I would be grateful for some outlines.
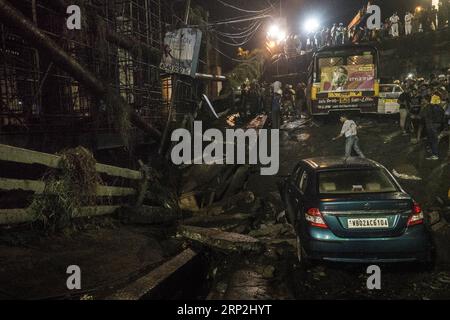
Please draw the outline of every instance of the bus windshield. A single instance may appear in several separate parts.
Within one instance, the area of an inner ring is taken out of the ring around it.
[[[320,52],[316,57],[315,70],[314,74],[316,83],[320,83],[321,85],[320,92],[345,91],[374,91],[374,84],[377,72],[377,63],[376,54],[371,51],[363,51],[359,52],[354,50],[338,51]]]

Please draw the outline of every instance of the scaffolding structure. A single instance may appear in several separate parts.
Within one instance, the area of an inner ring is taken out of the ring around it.
[[[136,113],[159,128],[167,116],[167,105],[162,98],[162,89],[159,67],[145,54],[121,48],[105,39],[106,30],[111,30],[120,35],[129,36],[148,47],[160,50],[162,46],[163,16],[161,0],[89,0],[79,1],[82,12],[82,30],[67,30],[66,25],[67,13],[54,5],[55,1],[20,0],[14,2],[14,6],[28,18],[72,57],[125,99]],[[81,84],[55,65],[51,59],[41,54],[12,29],[0,23],[0,133],[23,132],[57,132],[70,130],[87,132],[111,129],[105,111],[107,102],[101,101]]]

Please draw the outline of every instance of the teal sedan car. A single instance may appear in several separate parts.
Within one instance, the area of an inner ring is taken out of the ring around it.
[[[302,160],[295,168],[291,176],[285,180],[281,190],[282,197],[285,202],[288,220],[295,228],[297,236],[297,254],[300,261],[305,262],[314,260],[363,263],[408,262],[416,261],[428,265],[432,262],[432,240],[426,217],[420,206],[400,185],[385,167],[373,160],[358,158],[325,157]]]

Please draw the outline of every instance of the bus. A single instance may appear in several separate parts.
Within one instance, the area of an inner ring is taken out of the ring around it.
[[[331,112],[354,111],[358,111],[361,113],[377,113],[378,109],[379,85],[379,58],[378,51],[375,47],[366,45],[343,45],[345,46],[326,47],[319,50],[314,54],[308,72],[308,85],[307,89],[308,103],[308,109],[311,115],[327,115]]]

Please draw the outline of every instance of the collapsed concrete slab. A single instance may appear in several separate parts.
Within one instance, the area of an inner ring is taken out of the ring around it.
[[[264,248],[263,244],[258,240],[252,237],[236,233],[222,231],[218,229],[206,228],[191,226],[179,225],[177,235],[209,247],[216,250],[230,252],[247,252],[251,251],[256,252],[261,252]]]

